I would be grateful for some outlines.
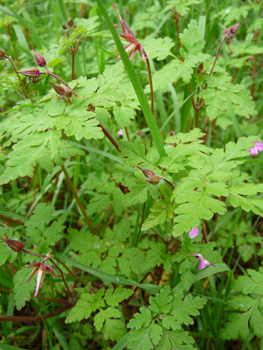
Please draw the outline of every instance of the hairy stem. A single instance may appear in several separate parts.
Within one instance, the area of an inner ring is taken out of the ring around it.
[[[26,98],[28,98],[27,92],[25,88],[25,86],[22,80],[21,79],[16,67],[12,59],[6,55],[3,56],[8,59],[11,63],[12,64],[16,74],[17,74],[20,84],[22,88],[23,93]]]
[[[213,65],[210,72],[209,76],[211,76],[212,73],[215,66],[217,60],[219,56],[220,51],[223,43],[226,37],[226,35],[224,35],[218,49]]]
[[[131,141],[130,138],[129,133],[127,127],[125,127],[125,132],[129,143]]]
[[[73,277],[81,283],[81,284],[86,285],[86,282],[80,278],[67,267],[59,258],[55,257],[54,257],[62,266],[63,264],[63,266],[72,276]]]
[[[64,274],[62,270],[53,259],[49,258],[49,259],[57,268],[60,271],[61,275],[61,276],[68,292],[71,298],[72,302],[74,301],[73,295],[72,294],[65,279]]]
[[[46,71],[47,72],[45,73],[50,75],[61,82],[63,84],[70,89],[71,89],[72,92],[75,96],[79,96],[74,92],[74,90],[70,88],[68,84],[63,80],[59,77],[54,74],[47,69]]]
[[[145,51],[144,50],[144,54],[146,58],[146,61],[148,73],[149,78],[150,90],[151,108],[152,113],[155,119],[154,102],[154,94],[153,89],[152,76],[151,71],[150,64],[149,60]],[[153,138],[151,134],[150,139],[150,146],[152,147],[153,142]]]
[[[68,183],[71,191],[82,213],[85,219],[93,234],[96,234],[96,231],[90,219],[86,213],[85,209],[81,201],[80,200],[71,180],[67,171],[64,165],[62,163],[61,167],[64,173]]]
[[[74,80],[75,78],[74,63],[75,65],[75,53],[72,53],[72,68],[71,66],[72,70],[72,74],[71,79]]]
[[[100,124],[98,124],[99,128],[100,126],[104,134],[109,140],[118,151],[118,152],[122,152],[120,150],[117,142],[105,128]]]
[[[33,322],[40,321],[44,319],[47,319],[54,316],[58,315],[68,309],[73,307],[75,305],[72,303],[67,303],[66,305],[59,309],[53,312],[46,314],[38,316],[32,316],[27,317],[19,316],[0,316],[0,322],[4,321],[19,322]]]
[[[47,256],[46,255],[42,255],[35,253],[29,251],[23,248],[22,251],[26,253],[34,256],[46,258]]]

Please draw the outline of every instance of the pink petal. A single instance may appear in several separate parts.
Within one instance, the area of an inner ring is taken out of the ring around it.
[[[197,228],[192,228],[190,232],[189,233],[189,237],[192,239],[196,237],[199,233],[199,229]]]
[[[256,156],[254,155],[258,155],[258,150],[255,146],[254,148],[249,150],[251,154],[251,155]]]

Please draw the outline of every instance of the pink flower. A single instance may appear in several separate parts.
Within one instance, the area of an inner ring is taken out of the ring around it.
[[[198,269],[201,270],[205,268],[207,266],[214,266],[214,267],[216,266],[208,261],[209,260],[204,259],[202,255],[200,254],[194,254],[190,255],[187,256],[196,256],[198,261],[199,259],[200,261],[200,263]]]
[[[25,267],[28,268],[35,267],[35,268],[31,273],[26,283],[30,282],[35,275],[36,273],[37,275],[37,281],[36,288],[34,296],[35,298],[38,294],[39,288],[42,286],[46,270],[47,271],[49,271],[54,277],[59,278],[55,273],[52,267],[42,262],[35,262]]]
[[[197,228],[192,228],[190,232],[189,233],[189,237],[192,239],[196,237],[199,233],[199,229]]]
[[[256,145],[253,147],[255,148],[249,149],[246,150],[250,152],[252,156],[258,155],[259,150],[260,151],[263,151],[263,143],[261,143],[261,139],[260,139],[256,142],[252,144]]]
[[[135,36],[135,35],[120,15],[117,9],[115,4],[113,2],[113,6],[118,14],[120,23],[121,23],[123,34],[120,34],[120,36],[130,43],[129,44],[124,46],[125,50],[129,55],[130,60],[134,57],[137,51],[139,52],[141,58],[144,60],[146,59],[147,55],[144,50],[142,44],[139,43]],[[122,56],[118,56],[117,59],[119,60]]]
[[[118,132],[119,137],[120,136],[123,136],[123,132],[121,128]]]

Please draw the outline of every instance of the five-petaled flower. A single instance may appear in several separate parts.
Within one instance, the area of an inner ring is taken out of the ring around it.
[[[198,228],[194,228],[194,227],[190,230],[189,235],[189,237],[192,239],[196,237],[199,233],[199,229]]]
[[[246,150],[249,151],[253,156],[258,155],[259,150],[260,151],[263,151],[263,143],[261,143],[261,139],[260,139],[256,142],[252,144],[256,145],[253,147],[255,148],[249,149]]]
[[[134,57],[137,51],[139,52],[141,58],[144,60],[148,57],[144,50],[143,46],[139,43],[134,34],[127,24],[120,15],[117,9],[115,4],[113,2],[113,5],[119,17],[119,20],[121,24],[122,28],[123,34],[120,34],[120,36],[130,43],[129,44],[124,46],[125,50],[129,55],[130,60]],[[118,56],[117,59],[119,60],[122,56]]]
[[[42,286],[45,274],[45,272],[50,272],[54,277],[59,278],[55,273],[52,267],[42,262],[35,262],[25,267],[28,268],[35,267],[35,268],[31,273],[29,277],[25,283],[27,283],[31,281],[33,277],[37,274],[37,281],[36,288],[34,296],[35,298],[38,294],[39,288]]]
[[[190,255],[187,256],[196,256],[198,261],[199,259],[200,261],[200,263],[198,269],[201,270],[205,268],[207,266],[214,266],[214,267],[216,266],[208,261],[209,260],[204,259],[202,255],[200,254],[194,254]]]

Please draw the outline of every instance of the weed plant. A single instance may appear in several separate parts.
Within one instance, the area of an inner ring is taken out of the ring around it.
[[[243,1],[217,0],[151,0],[126,2],[54,0],[44,1],[0,1],[0,151],[0,349],[86,350],[93,349],[182,350],[263,349],[263,237],[262,130],[263,2],[258,0]]]

